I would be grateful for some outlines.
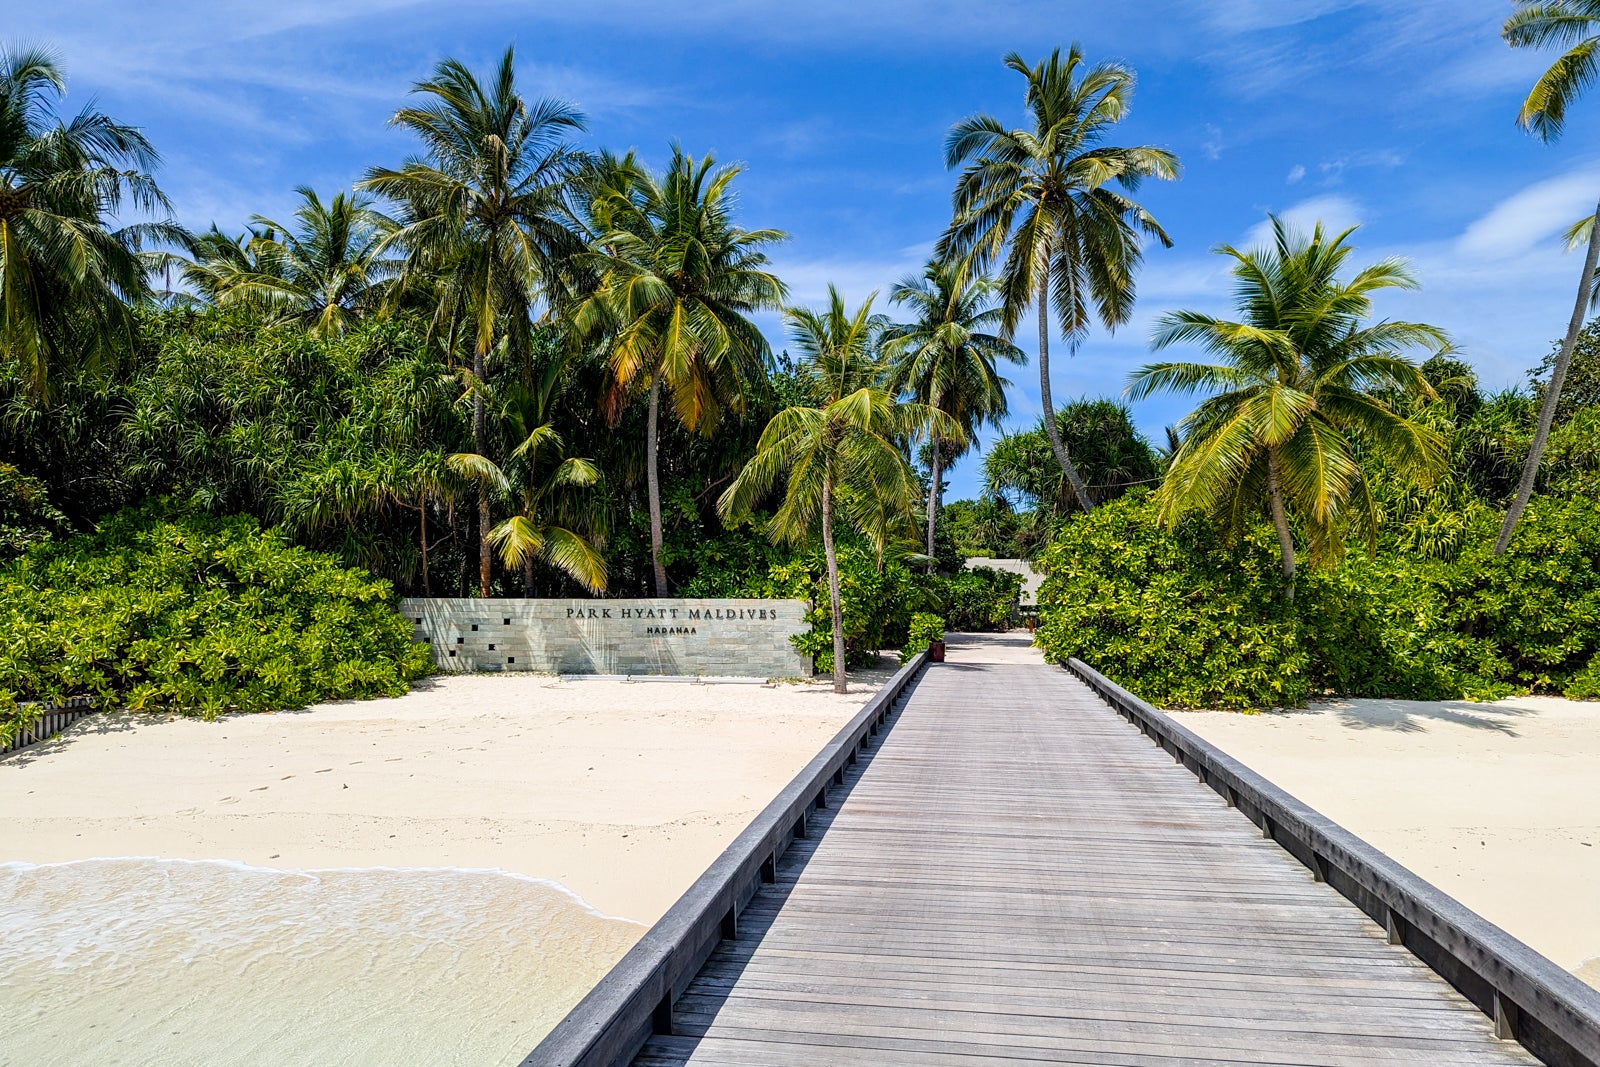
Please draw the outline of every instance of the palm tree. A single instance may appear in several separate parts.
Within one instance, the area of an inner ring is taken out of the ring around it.
[[[399,226],[380,247],[403,249],[402,282],[430,287],[435,295],[437,325],[470,338],[474,449],[476,455],[487,455],[486,398],[490,356],[504,340],[510,356],[526,353],[535,303],[564,296],[563,269],[580,247],[567,202],[568,184],[586,160],[564,138],[584,128],[583,116],[565,102],[546,98],[529,103],[515,88],[513,48],[507,49],[487,86],[458,60],[446,60],[412,90],[426,101],[397,111],[390,122],[419,136],[428,156],[408,159],[399,169],[373,168],[359,186],[399,205]],[[488,597],[492,573],[490,482],[478,482],[479,594]]]
[[[932,261],[920,277],[905,277],[891,289],[891,303],[908,305],[916,321],[888,328],[883,347],[893,361],[887,387],[946,414],[962,428],[965,445],[983,424],[999,425],[1008,412],[1006,388],[1011,384],[997,373],[997,362],[1025,363],[1026,357],[1017,347],[992,331],[1001,325],[1003,309],[995,304],[997,288],[988,277],[972,277],[968,264]],[[927,503],[926,553],[935,555],[935,529],[941,501],[944,464],[959,457],[956,444],[933,434],[929,442],[931,480]]]
[[[1148,364],[1131,376],[1128,394],[1138,400],[1161,390],[1213,394],[1180,423],[1181,440],[1158,494],[1163,519],[1170,524],[1192,509],[1220,514],[1228,530],[1237,534],[1265,500],[1277,535],[1290,598],[1296,569],[1290,515],[1303,525],[1313,565],[1335,562],[1342,552],[1344,532],[1353,527],[1374,545],[1378,515],[1361,463],[1364,454],[1383,458],[1398,475],[1429,483],[1446,463],[1445,443],[1437,432],[1397,413],[1385,398],[1431,397],[1434,391],[1404,352],[1417,346],[1438,353],[1450,347],[1444,333],[1434,326],[1400,321],[1367,322],[1373,293],[1390,288],[1415,289],[1417,283],[1404,264],[1391,258],[1360,270],[1347,283],[1337,277],[1353,250],[1346,242],[1354,227],[1330,239],[1319,222],[1308,239],[1273,216],[1273,247],[1243,251],[1224,245],[1217,252],[1234,258],[1235,302],[1242,319],[1232,322],[1189,310],[1164,315],[1153,341],[1157,350],[1179,343],[1196,343],[1219,359],[1213,364],[1178,362]]]
[[[852,314],[837,290],[830,286],[828,307],[822,313],[796,307],[785,312],[794,344],[803,356],[800,373],[813,404],[786,408],[769,420],[754,455],[718,501],[718,511],[728,523],[744,520],[781,479],[787,478],[783,502],[766,526],[773,540],[801,543],[820,527],[828,574],[833,640],[834,691],[847,691],[846,659],[838,565],[834,534],[836,506],[845,522],[870,539],[881,555],[889,531],[884,516],[896,514],[909,518],[919,493],[916,480],[899,442],[930,432],[961,443],[961,428],[945,414],[920,403],[898,403],[895,394],[883,386],[885,366],[877,344],[881,324],[870,312],[875,293]]]
[[[516,502],[516,511],[489,532],[489,541],[499,549],[505,566],[524,570],[525,594],[531,596],[532,566],[537,559],[551,565],[597,594],[606,587],[606,566],[590,537],[580,530],[590,509],[573,494],[600,481],[600,470],[589,460],[565,456],[565,443],[549,419],[563,361],[553,361],[532,389],[512,386],[506,400],[496,406],[497,416],[518,441],[503,468],[482,454],[460,453],[449,456],[450,470]]]
[[[186,245],[188,256],[181,261],[181,278],[188,291],[170,294],[186,304],[220,304],[231,280],[242,275],[257,273],[262,269],[256,253],[257,241],[266,235],[252,229],[233,235],[226,234],[213,223],[210,229],[202,233],[192,235]]]
[[[160,158],[143,133],[88,107],[69,119],[60,118],[53,106],[65,92],[65,76],[51,52],[27,49],[0,51],[0,358],[16,363],[34,400],[47,398],[55,376],[79,357],[92,364],[132,336],[130,304],[151,298],[146,247],[155,242],[178,242],[183,232],[168,221],[117,226],[111,221],[124,209],[140,215],[167,211],[170,206],[150,174]]]
[[[1130,196],[1145,177],[1176,179],[1180,167],[1173,153],[1150,146],[1127,148],[1104,145],[1105,136],[1128,112],[1136,78],[1130,69],[1111,63],[1087,67],[1077,44],[1063,57],[1058,49],[1032,68],[1014,51],[1004,62],[1026,78],[1030,127],[1011,130],[988,114],[965,119],[951,128],[944,143],[948,167],[965,164],[953,196],[953,222],[937,248],[941,259],[972,255],[981,268],[1003,257],[999,273],[1004,336],[1010,338],[1028,306],[1037,308],[1041,399],[1050,444],[1080,506],[1087,512],[1094,503],[1057,432],[1050,383],[1049,347],[1052,304],[1059,329],[1074,348],[1097,318],[1108,330],[1129,321],[1135,298],[1134,273],[1142,258],[1142,237],[1151,236],[1170,247],[1170,240],[1154,218]]]
[[[238,303],[259,307],[278,321],[295,321],[316,337],[340,336],[356,318],[379,307],[385,281],[397,274],[399,263],[379,251],[393,223],[372,208],[369,198],[339,192],[325,205],[314,190],[303,186],[296,189],[302,203],[294,214],[299,227],[292,229],[263,216],[254,216],[249,241],[228,239],[215,230],[196,241],[194,265],[185,278],[219,304]]]
[[[583,332],[606,332],[605,348],[613,384],[610,409],[615,418],[627,400],[642,391],[647,395],[646,475],[655,594],[662,597],[670,592],[662,556],[663,537],[658,466],[660,400],[664,388],[680,422],[690,431],[711,435],[724,411],[743,411],[746,394],[764,371],[770,350],[748,314],[781,305],[787,290],[768,270],[764,248],[787,236],[773,229],[744,230],[733,223],[730,185],[743,168],[717,167],[710,155],[697,162],[674,145],[672,162],[663,176],[653,176],[626,158],[597,169],[597,185],[587,191],[592,242],[584,264],[600,278],[596,290],[575,315]]]
[[[1518,9],[1504,22],[1503,37],[1511,47],[1561,47],[1567,49],[1536,82],[1520,107],[1517,122],[1546,142],[1557,139],[1563,131],[1568,106],[1600,73],[1600,0],[1514,0]],[[1583,324],[1585,309],[1593,297],[1600,245],[1590,238],[1582,269],[1577,299],[1547,385],[1534,436],[1515,495],[1507,511],[1495,545],[1497,556],[1507,551],[1517,523],[1530,500],[1574,348]],[[1573,228],[1591,230],[1600,212],[1599,203],[1594,214]]]

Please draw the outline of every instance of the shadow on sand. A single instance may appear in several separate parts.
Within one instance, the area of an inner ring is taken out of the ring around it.
[[[1515,724],[1518,719],[1539,715],[1539,709],[1517,705],[1509,701],[1485,704],[1462,701],[1431,701],[1364,698],[1359,700],[1337,700],[1318,702],[1305,709],[1287,709],[1273,713],[1289,716],[1333,713],[1344,727],[1354,730],[1383,730],[1404,733],[1422,732],[1431,723],[1441,723],[1494,732],[1513,737],[1518,736]]]

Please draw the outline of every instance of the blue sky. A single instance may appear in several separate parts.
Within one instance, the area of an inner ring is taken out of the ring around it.
[[[1148,253],[1135,320],[1112,336],[1096,331],[1073,357],[1054,359],[1056,398],[1119,394],[1130,369],[1147,359],[1151,321],[1178,306],[1226,311],[1229,279],[1213,245],[1252,241],[1269,211],[1340,225],[1358,223],[1361,259],[1400,254],[1411,261],[1425,288],[1384,301],[1381,313],[1444,326],[1489,385],[1519,383],[1566,324],[1579,264],[1557,235],[1600,194],[1600,98],[1580,107],[1564,141],[1546,147],[1513,126],[1516,105],[1547,57],[1510,51],[1497,37],[1505,0],[1122,0],[1118,3],[813,0],[803,3],[617,0],[434,4],[387,0],[279,0],[271,3],[62,0],[10,10],[4,36],[58,48],[71,77],[71,105],[93,96],[117,118],[144,126],[166,158],[161,177],[184,224],[238,229],[252,214],[287,215],[299,183],[329,192],[353,182],[369,164],[398,162],[412,146],[384,124],[411,85],[447,54],[484,68],[514,41],[525,93],[563,95],[588,113],[591,144],[636,149],[659,165],[670,141],[749,166],[740,183],[744,224],[783,228],[793,236],[774,257],[797,302],[817,302],[831,279],[854,301],[917,268],[947,220],[951,176],[942,167],[941,138],[952,121],[981,110],[1021,124],[1021,79],[1000,61],[1013,48],[1031,60],[1077,39],[1092,60],[1119,59],[1140,72],[1139,93],[1119,140],[1165,146],[1183,158],[1182,181],[1147,186],[1141,196],[1176,241]],[[1038,380],[1032,366],[1013,371],[1012,424],[1038,418]],[[1179,399],[1138,404],[1134,418],[1154,440],[1187,409]],[[952,474],[952,498],[976,493],[979,464],[969,457]],[[782,330],[774,317],[762,323],[780,347]]]

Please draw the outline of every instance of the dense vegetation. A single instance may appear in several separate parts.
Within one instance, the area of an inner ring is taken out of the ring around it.
[[[1475,697],[1525,689],[1595,693],[1600,324],[1580,329],[1594,286],[1592,241],[1571,329],[1525,389],[1486,395],[1436,325],[1372,319],[1370,293],[1419,284],[1402,263],[1353,264],[1353,235],[1275,228],[1268,248],[1231,250],[1237,315],[1168,312],[1154,344],[1204,350],[1211,362],[1176,359],[1136,371],[1128,394],[1197,393],[1197,408],[1153,447],[1117,399],[1053,404],[1049,344],[1131,321],[1141,258],[1168,235],[1134,197],[1142,181],[1177,179],[1180,161],[1161,147],[1117,144],[1136,80],[1122,65],[1089,63],[1077,46],[1034,63],[1007,56],[1025,91],[1021,126],[981,114],[955,124],[943,147],[954,182],[950,221],[925,269],[895,284],[884,307],[832,292],[825,308],[795,307],[767,257],[785,234],[738,218],[738,169],[675,147],[659,172],[635,156],[579,147],[586,120],[570,103],[521,95],[511,50],[485,75],[445,59],[392,116],[417,151],[330,195],[304,187],[292,218],[254,217],[245,233],[185,230],[155,182],[160,156],[139,130],[93,110],[60,114],[65,75],[44,51],[0,57],[0,603],[16,636],[0,679],[10,702],[88,693],[100,701],[210,713],[395,691],[425,665],[389,609],[396,594],[795,596],[813,605],[802,649],[843,688],[846,669],[949,629],[1004,628],[1012,623],[1019,579],[962,566],[969,555],[1038,557],[1047,570],[1040,642],[1052,656],[1084,655],[1154,700],[1242,705],[1299,701],[1318,692]],[[1009,414],[1004,366],[1025,360],[1012,335],[1036,324],[1043,418],[988,449],[982,499],[943,503],[947,468]],[[1522,122],[1548,138],[1583,85],[1557,64],[1529,97]],[[1570,39],[1542,6],[1520,0],[1506,37],[1516,47]],[[781,312],[795,356],[773,352],[752,317]]]
[[[1164,521],[1159,494],[1141,489],[1058,527],[1058,536],[1039,558],[1048,573],[1042,589],[1039,643],[1052,658],[1082,657],[1154,702],[1191,706],[1244,707],[1301,703],[1320,693],[1419,699],[1489,698],[1531,690],[1581,698],[1600,697],[1600,454],[1600,406],[1580,398],[1552,433],[1539,488],[1506,555],[1493,553],[1497,524],[1533,435],[1539,388],[1484,395],[1463,363],[1438,356],[1420,368],[1439,398],[1418,404],[1417,415],[1443,436],[1450,459],[1446,472],[1426,491],[1399,479],[1380,464],[1372,464],[1375,501],[1382,517],[1374,547],[1356,530],[1339,563],[1296,575],[1297,594],[1289,599],[1276,532],[1262,514],[1231,538],[1218,520],[1190,510],[1174,527]],[[1600,362],[1592,345],[1581,350],[1573,372],[1580,380]]]
[[[220,519],[172,513],[153,505],[108,517],[95,532],[40,545],[0,570],[0,621],[8,637],[0,658],[0,740],[7,740],[21,722],[18,701],[58,701],[75,695],[136,710],[172,709],[212,716],[227,711],[255,711],[299,707],[324,699],[402,694],[408,682],[432,669],[429,649],[412,641],[411,627],[394,612],[389,584],[325,555],[289,545],[282,533],[261,530],[247,517]]]

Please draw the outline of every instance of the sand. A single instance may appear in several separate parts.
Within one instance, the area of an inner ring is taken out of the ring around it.
[[[1356,700],[1316,705],[1309,710],[1245,715],[1221,712],[1174,713],[1178,720],[1561,965],[1600,988],[1600,704],[1532,696],[1491,703]]]
[[[428,680],[403,699],[325,705],[304,711],[203,721],[106,714],[81,720],[61,738],[0,760],[0,1016],[0,1067],[49,1062],[71,1067],[158,1063],[175,1067],[380,1063],[406,1067],[519,1062],[889,676],[866,671],[844,697],[822,684],[776,686],[561,680],[534,676],[455,676]]]
[[[652,923],[868,698],[889,672],[864,674],[844,697],[819,684],[763,686],[609,681],[563,681],[543,676],[447,676],[424,681],[404,698],[322,705],[300,712],[230,717],[216,722],[123,715],[92,716],[71,727],[61,741],[35,746],[0,760],[0,861],[56,862],[97,857],[138,856],[233,861],[268,868],[447,867],[494,869],[559,882],[601,913]]]

